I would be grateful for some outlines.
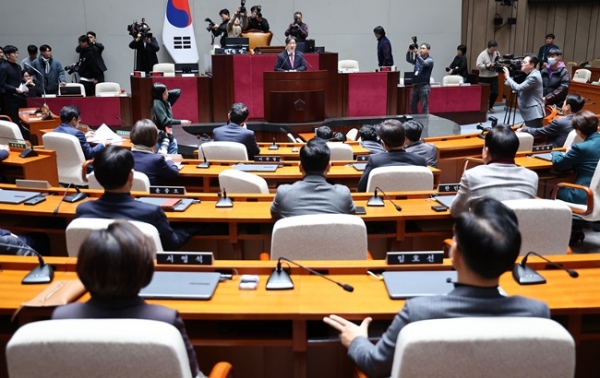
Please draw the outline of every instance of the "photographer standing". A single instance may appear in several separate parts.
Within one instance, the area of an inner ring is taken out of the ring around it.
[[[498,79],[498,74],[496,71],[496,66],[495,62],[501,57],[497,49],[498,45],[496,41],[492,40],[487,43],[487,49],[481,52],[477,58],[476,65],[479,70],[479,82],[489,84],[490,86],[490,94],[488,108],[490,113],[494,113],[494,105],[499,94]]]
[[[247,22],[245,31],[250,32],[261,31],[267,33],[270,29],[269,23],[266,18],[263,18],[260,5],[256,5],[251,7],[251,16]]]
[[[222,9],[219,13],[222,21],[221,24],[217,25],[216,24],[212,26],[212,32],[214,37],[221,36],[220,42],[220,47],[224,47],[225,43],[225,39],[228,33],[227,28],[228,24],[230,20],[230,14],[228,9]]]
[[[129,48],[136,51],[136,58],[135,71],[139,71],[148,72],[152,71],[154,65],[158,63],[157,53],[160,49],[159,45],[155,37],[150,33],[144,35],[140,32],[138,32],[134,40],[129,43]]]
[[[95,96],[95,85],[104,77],[98,61],[98,57],[96,49],[90,45],[90,41],[86,34],[79,37],[80,56],[78,64],[79,66],[78,72],[80,77],[80,83],[85,87],[86,96]]]
[[[228,21],[227,28],[227,37],[239,37],[242,32],[243,28],[248,24],[248,18],[246,12],[241,12],[241,8],[237,8],[236,12],[233,18]]]
[[[302,13],[298,11],[294,13],[294,22],[290,24],[284,34],[286,37],[291,36],[295,37],[298,42],[304,42],[308,38],[309,32],[307,24],[302,22]]]
[[[521,115],[527,127],[542,127],[542,120],[545,115],[543,100],[543,85],[540,72],[535,67],[539,62],[537,58],[534,54],[527,54],[522,62],[521,70],[526,76],[524,80],[521,84],[516,83],[510,76],[510,71],[506,66],[503,69],[505,80],[505,85],[509,86],[513,91],[518,93],[518,104]]]
[[[90,46],[95,49],[98,60],[98,63],[103,73],[108,70],[103,59],[102,54],[104,50],[104,47],[102,43],[97,42],[96,37],[96,33],[92,31],[88,31],[87,34],[88,38],[90,41]],[[81,47],[80,49],[79,44],[76,48],[76,52],[79,53],[81,52]],[[104,82],[104,73],[98,82]]]
[[[428,97],[431,89],[430,82],[431,73],[434,66],[434,59],[429,55],[430,47],[428,43],[421,44],[418,50],[416,44],[411,44],[406,54],[406,61],[414,65],[414,71],[411,100],[411,110],[413,114],[418,114],[418,104],[420,101],[423,114],[428,114]]]

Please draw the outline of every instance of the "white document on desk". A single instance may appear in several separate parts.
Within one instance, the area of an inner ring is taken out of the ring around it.
[[[113,131],[104,123],[96,130],[95,129],[94,136],[87,141],[89,142],[98,142],[103,140],[107,140],[112,144],[122,143],[124,139]]]

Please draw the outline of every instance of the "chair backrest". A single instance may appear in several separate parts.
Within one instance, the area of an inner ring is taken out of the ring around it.
[[[265,32],[267,33],[259,32],[248,32],[240,34],[240,37],[249,38],[249,49],[253,51],[255,48],[259,47],[270,46],[271,40],[273,35],[272,32]]]
[[[518,151],[528,151],[532,150],[533,145],[534,141],[534,137],[531,134],[523,132],[516,133],[516,134],[519,140],[519,146]]]
[[[23,141],[24,139],[18,125],[10,121],[0,120],[0,144],[8,144],[9,141]]]
[[[191,378],[188,355],[181,334],[174,326],[165,322],[141,319],[67,319],[39,321],[27,324],[19,328],[8,343],[6,348],[9,377],[14,378],[37,377],[55,377],[68,378],[93,377],[164,378],[170,377]]]
[[[95,88],[96,96],[99,97],[106,97],[119,96],[121,91],[120,85],[118,83],[114,82],[102,82],[104,83],[100,83],[96,84]]]
[[[521,199],[517,200],[507,200],[502,202],[514,211],[517,217],[522,238],[520,255],[524,255],[530,251],[547,255],[552,254],[566,254],[567,252],[571,232],[572,212],[568,205],[560,201],[555,201],[547,199]]]
[[[254,174],[233,169],[229,169],[219,173],[219,183],[221,190],[226,189],[226,193],[251,193],[268,194],[269,190],[268,185],[265,179],[259,176]]]
[[[346,134],[346,138],[350,140],[356,141],[358,137],[358,134],[359,132],[357,128],[351,128]]]
[[[432,190],[434,181],[433,174],[429,168],[418,166],[389,166],[376,168],[371,171],[367,183],[367,192],[375,191],[373,190],[378,187],[385,191],[409,191]]]
[[[591,67],[594,68],[600,68],[600,59],[597,58],[591,61]]]
[[[600,161],[596,167],[595,171],[592,177],[589,187],[594,194],[593,203],[594,207],[591,213],[587,215],[577,215],[577,217],[590,221],[595,221],[600,220]],[[585,211],[585,205],[581,205]]]
[[[367,258],[368,247],[367,242],[367,233],[364,221],[359,216],[344,214],[319,214],[317,215],[305,215],[279,219],[274,226],[272,236],[270,257],[274,260],[280,257],[286,257],[291,259],[308,260],[363,260]]]
[[[64,86],[71,87],[79,87],[80,89],[81,95],[84,97],[86,97],[86,93],[85,88],[82,83],[66,83],[66,85]]]
[[[75,136],[69,134],[57,132],[51,132],[42,135],[43,144],[45,149],[55,151],[57,156],[57,164],[59,180],[60,183],[69,184],[71,183],[75,185],[84,186],[88,185],[87,181],[83,180],[82,175],[83,165],[86,161],[79,141]]]
[[[153,72],[163,72],[165,77],[174,76],[175,76],[175,64],[171,63],[158,63],[153,66]]]
[[[577,82],[586,83],[590,81],[591,77],[591,71],[587,69],[577,69],[574,74],[572,80],[573,81]]]
[[[348,161],[349,160],[353,160],[353,151],[351,146],[347,144],[340,142],[331,142],[327,144],[330,149],[330,154],[331,152],[330,159],[331,161],[338,160]]]
[[[150,188],[150,184],[148,176],[142,172],[134,171],[134,175],[132,187],[131,191],[149,192]],[[96,178],[94,172],[88,175],[88,188],[91,189],[102,190],[103,188]]]
[[[442,84],[444,86],[457,86],[463,83],[463,77],[458,75],[447,75],[443,77]]]
[[[245,145],[235,142],[218,142],[212,141],[203,143],[198,150],[199,159],[203,159],[205,153],[207,160],[229,160],[248,161],[248,154]]]
[[[563,146],[564,148],[568,149],[574,144],[580,143],[584,140],[582,138],[578,136],[575,130],[572,130],[568,135]]]
[[[479,377],[494,378],[517,377],[573,378],[575,371],[575,346],[573,338],[561,325],[551,319],[516,317],[488,317],[486,318],[460,318],[427,320],[410,323],[402,329],[397,340],[391,377],[395,378],[432,377],[453,377],[472,378]]]
[[[338,62],[338,69],[339,71],[348,72],[359,72],[359,65],[358,61],[354,60],[341,60],[339,61]]]
[[[77,257],[81,245],[85,240],[93,231],[105,229],[116,220],[112,219],[96,218],[76,218],[70,222],[66,229],[66,242],[68,255],[72,257]],[[160,240],[160,236],[156,227],[148,223],[137,221],[128,221],[137,227],[156,247],[156,252],[163,252],[163,248]]]
[[[571,75],[572,75],[573,70],[571,69],[579,65],[578,62],[574,61],[569,61],[565,63],[567,70],[570,76]]]

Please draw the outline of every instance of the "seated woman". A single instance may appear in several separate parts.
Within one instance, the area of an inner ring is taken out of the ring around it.
[[[94,231],[84,242],[79,251],[76,269],[79,278],[91,295],[91,299],[84,303],[73,303],[56,308],[51,319],[95,318],[99,319],[114,318],[119,319],[126,318],[162,321],[175,326],[181,333],[188,355],[192,377],[204,377],[199,368],[194,349],[188,338],[184,324],[177,311],[162,306],[148,304],[138,295],[140,290],[151,282],[154,271],[154,259],[155,248],[137,227],[126,221],[115,221],[105,230]]]
[[[134,169],[139,172],[145,173],[148,177],[151,185],[162,185],[163,180],[171,180],[179,178],[179,170],[170,157],[159,154],[155,154],[156,144],[159,132],[155,124],[149,118],[136,122],[130,134],[130,138],[133,145],[132,152],[135,164]]]
[[[152,88],[151,95],[153,101],[151,109],[151,116],[152,120],[160,131],[159,141],[162,141],[165,137],[169,138],[170,142],[166,153],[173,154],[178,153],[178,146],[172,128],[175,125],[189,125],[192,123],[188,120],[179,120],[173,118],[172,106],[180,96],[181,92],[179,89],[169,91],[165,85],[161,83],[155,83]],[[160,148],[160,143],[156,145],[157,152],[163,153]]]

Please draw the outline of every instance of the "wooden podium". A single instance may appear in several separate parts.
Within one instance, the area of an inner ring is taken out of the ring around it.
[[[266,121],[274,123],[306,123],[323,121],[325,117],[326,92],[328,81],[328,71],[323,70],[319,71],[295,72],[264,72],[264,115]]]

